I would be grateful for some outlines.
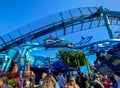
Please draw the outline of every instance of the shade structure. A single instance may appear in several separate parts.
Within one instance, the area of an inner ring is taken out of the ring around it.
[[[70,67],[68,68],[69,67],[65,68],[62,68],[61,71],[66,71],[64,70],[69,71],[67,70],[74,71],[80,71],[76,68]]]
[[[58,69],[67,68],[69,66],[61,60],[57,60],[59,61],[54,62],[52,65],[53,68]]]

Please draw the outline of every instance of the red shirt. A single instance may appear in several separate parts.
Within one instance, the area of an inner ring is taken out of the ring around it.
[[[108,88],[112,86],[111,83],[112,85],[112,81],[108,78],[102,78],[102,80],[101,81],[105,88]]]

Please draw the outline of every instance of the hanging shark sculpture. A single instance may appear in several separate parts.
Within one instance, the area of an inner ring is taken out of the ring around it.
[[[80,41],[75,44],[78,45],[83,45],[90,42],[93,37],[93,36],[84,37],[82,36]]]
[[[44,40],[44,44],[43,45],[46,49],[50,48],[61,47],[73,48],[74,47],[74,43],[68,41],[64,39],[61,39],[57,37],[50,36]]]

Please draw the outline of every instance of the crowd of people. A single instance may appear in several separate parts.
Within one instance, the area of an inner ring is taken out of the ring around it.
[[[27,71],[23,76],[22,72],[23,73],[21,70],[19,77],[15,80],[15,85],[12,87],[8,84],[8,78],[4,75],[5,76],[0,76],[0,88],[115,88],[120,88],[119,84],[120,80],[118,76],[114,74],[114,77],[112,78],[110,78],[106,75],[100,74],[102,73],[96,72],[91,74],[89,78],[86,74],[79,72],[75,75],[77,76],[69,76],[68,81],[67,79],[64,75],[64,74],[60,72],[58,75],[56,75],[49,73],[44,72],[41,74],[41,78],[39,80],[39,84],[36,84],[35,81],[35,75],[33,71]],[[114,82],[113,80],[114,78]]]

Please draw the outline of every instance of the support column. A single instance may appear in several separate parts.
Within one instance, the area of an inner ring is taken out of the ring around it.
[[[105,9],[101,6],[99,9],[100,12],[99,13],[101,16],[102,14],[105,21],[105,25],[107,28],[108,33],[109,35],[110,40],[111,39],[115,38],[113,36],[112,30],[109,19],[108,18],[107,14]]]
[[[111,39],[115,38],[113,36],[112,29],[110,23],[110,22],[107,15],[105,14],[103,14],[103,15],[105,21],[105,25],[106,25],[109,36],[110,40]]]

